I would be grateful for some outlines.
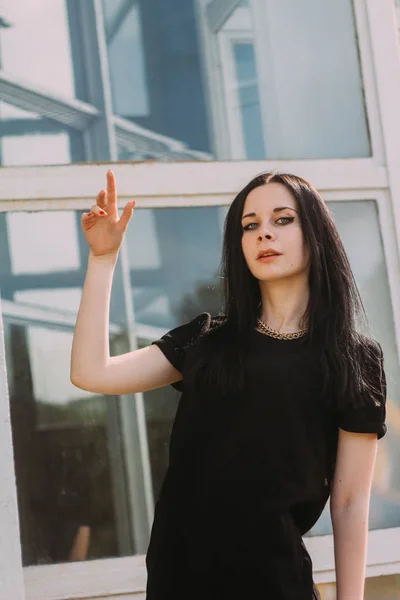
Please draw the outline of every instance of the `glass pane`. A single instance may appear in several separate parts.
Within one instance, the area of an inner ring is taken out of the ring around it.
[[[358,201],[355,206],[355,202],[330,202],[329,206],[333,213],[339,232],[347,251],[356,280],[360,290],[371,327],[372,336],[380,342],[383,348],[388,388],[387,413],[388,432],[380,442],[373,484],[370,513],[370,529],[379,529],[400,526],[400,450],[398,442],[400,434],[400,382],[399,359],[397,352],[387,272],[383,250],[376,203],[372,201]],[[328,510],[327,509],[312,532],[313,535],[323,535],[332,532]]]
[[[221,228],[218,207],[198,207],[185,209],[137,209],[131,226],[128,230],[126,239],[131,270],[131,277],[136,321],[139,327],[145,325],[163,328],[173,327],[205,310],[215,313],[219,311],[220,302],[218,270],[221,252]],[[207,239],[207,253],[204,252],[204,239]]]
[[[65,0],[36,0],[32,2],[17,0],[3,0],[1,4],[1,15],[3,24],[0,30],[0,45],[1,67],[7,72],[25,81],[45,87],[53,92],[71,97],[75,96],[75,90],[67,9]]]
[[[69,129],[37,114],[26,111],[0,101],[0,165],[7,166],[64,164],[71,162],[83,160],[83,150],[82,137],[80,133]]]
[[[112,4],[103,0],[106,24],[106,33],[109,51],[109,59],[112,65],[110,72],[111,83],[114,94],[114,111],[118,114],[128,117],[144,117],[149,115],[149,104],[145,68],[142,36],[139,7],[135,2],[123,0]],[[125,60],[128,55],[130,60]]]
[[[223,219],[226,210],[219,207],[172,209],[137,209],[126,237],[130,266],[137,334],[141,345],[145,346],[168,330],[206,310],[215,315],[220,309],[220,280],[218,276],[221,247],[221,235]],[[169,386],[144,393],[144,396],[154,495],[157,500],[168,463],[168,453],[170,433],[180,394]],[[204,239],[207,239],[207,252],[204,252]]]
[[[80,228],[80,215],[71,211],[33,213],[11,213],[0,215],[0,286],[5,327],[5,339],[23,560],[24,566],[127,555],[144,551],[145,542],[139,540],[139,532],[147,527],[146,514],[141,514],[143,486],[136,478],[135,500],[130,495],[134,473],[142,472],[139,453],[133,457],[128,454],[125,419],[135,426],[129,428],[130,443],[137,443],[137,427],[135,423],[135,404],[133,400],[84,392],[70,383],[69,366],[73,331],[86,269],[88,249]],[[112,354],[119,354],[128,350],[126,315],[121,269],[119,262],[115,274],[111,305],[110,349]],[[28,236],[30,241],[28,253],[26,243]]]
[[[119,161],[132,161],[130,160],[142,161],[148,159],[153,160],[156,158],[163,158],[163,152],[156,153],[154,148],[150,151],[145,153],[145,152],[132,148],[132,144],[129,142],[127,147],[119,143],[117,147]],[[153,146],[150,144],[150,148]]]
[[[8,323],[5,315],[6,349],[13,377],[9,377],[11,410],[24,565],[41,564],[117,555],[117,545],[111,481],[106,397],[90,395],[77,389],[69,382],[68,365],[73,334],[34,326],[30,327]],[[85,544],[81,551],[74,552],[74,543],[78,536],[89,537],[90,544]]]
[[[363,92],[363,84],[359,59],[352,0],[341,0],[323,3],[318,0],[266,0],[262,3],[265,8],[264,19],[261,29],[263,36],[257,40],[262,58],[265,83],[262,88],[266,110],[267,157],[287,159],[368,157],[371,152]]]
[[[239,96],[239,101],[242,124],[243,135],[245,143],[246,153],[246,158],[255,160],[264,158],[265,154],[262,125],[262,119],[256,70],[254,48],[253,44],[247,43],[234,43],[234,50],[237,84],[237,92]]]
[[[226,3],[209,3],[205,0],[183,2],[176,0],[164,3],[103,0],[108,44],[109,69],[115,112],[152,132],[186,143],[189,149],[212,153],[219,147],[217,158],[282,159],[345,158],[370,156],[371,151],[352,0],[322,3],[317,0],[269,0],[239,3],[225,21],[221,18]],[[153,141],[149,135],[149,154]]]
[[[151,131],[185,143],[190,149],[210,152],[211,146],[208,136],[208,116],[206,112],[206,101],[198,34],[195,0],[154,3],[145,0],[129,1],[103,0],[105,16],[110,78],[113,96],[114,112],[133,121]],[[151,153],[152,142],[149,138],[149,153]]]
[[[221,248],[221,230],[226,207],[178,209],[138,209],[127,235],[127,240],[138,335],[141,345],[145,346],[168,330],[206,309],[215,314],[219,310],[221,297],[220,282],[217,277]],[[381,343],[385,356],[385,365],[388,383],[387,421],[389,433],[380,441],[371,502],[370,529],[376,529],[400,526],[399,448],[397,443],[400,432],[400,372],[395,340],[389,288],[376,204],[372,201],[358,201],[356,207],[354,202],[329,202],[349,256],[371,326],[371,335]],[[144,394],[154,491],[156,499],[168,462],[168,443],[179,395],[170,386]],[[332,532],[328,508],[310,534],[323,535]],[[204,239],[207,239],[208,252],[204,255]],[[145,254],[141,251],[142,247],[148,248]]]
[[[369,156],[371,152],[363,92],[354,19],[351,0],[341,0],[326,6],[315,0],[306,0],[300,3],[293,0],[266,0],[262,3],[249,2],[247,10],[242,4],[234,11],[218,32],[221,65],[224,77],[224,90],[233,159],[238,157],[236,150],[238,143],[243,145],[243,154],[250,158],[288,159],[356,157]],[[240,105],[251,104],[252,108],[233,115],[231,106],[236,92],[232,83],[232,59],[236,68],[236,85],[239,89]],[[244,97],[240,82],[245,67],[252,72],[252,88]],[[237,132],[242,127],[244,132],[244,144],[238,139]],[[234,59],[226,49],[233,42],[235,48]],[[243,67],[239,69],[237,49],[241,51]],[[256,21],[252,17],[252,7],[256,9]],[[250,48],[256,48],[256,56],[251,55]],[[265,147],[261,142],[264,136]],[[245,36],[247,43],[241,41]]]

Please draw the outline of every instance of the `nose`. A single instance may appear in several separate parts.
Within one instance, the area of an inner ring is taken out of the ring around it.
[[[260,243],[264,238],[268,240],[272,240],[276,238],[270,227],[271,223],[268,219],[263,219],[261,223],[260,222],[258,240]]]
[[[273,234],[269,229],[267,224],[264,224],[264,226],[260,227],[260,234],[258,237],[258,241],[260,241],[261,242],[264,237],[269,240],[275,239]]]

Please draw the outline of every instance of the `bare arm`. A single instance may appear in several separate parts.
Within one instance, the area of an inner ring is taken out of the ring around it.
[[[152,346],[111,358],[109,354],[109,315],[112,280],[120,246],[133,211],[133,203],[127,204],[120,219],[118,215],[115,179],[112,172],[107,172],[107,192],[101,191],[97,198],[97,204],[91,208],[91,212],[82,216],[82,226],[90,248],[88,267],[74,334],[71,359],[71,381],[76,386],[89,391],[108,394],[116,394],[133,393],[156,388],[182,379],[182,375],[169,362],[158,347]]]
[[[377,448],[377,434],[367,434],[351,433],[340,429],[338,449],[331,501],[331,512],[334,536],[334,543],[336,570],[337,594],[337,600],[362,600],[364,596],[364,587],[368,532],[368,522],[370,495]]]
[[[90,541],[90,526],[79,526],[79,527],[75,537],[73,543],[68,559],[70,561],[79,561],[86,560],[88,553]]]

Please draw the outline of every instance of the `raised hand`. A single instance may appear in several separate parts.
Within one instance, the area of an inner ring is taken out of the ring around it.
[[[107,191],[101,190],[97,196],[96,200],[96,204],[92,206],[89,213],[83,213],[81,219],[81,225],[93,256],[113,256],[117,255],[123,240],[125,232],[133,213],[135,201],[129,201],[125,206],[121,216],[118,215],[116,182],[114,173],[110,169],[107,173]]]

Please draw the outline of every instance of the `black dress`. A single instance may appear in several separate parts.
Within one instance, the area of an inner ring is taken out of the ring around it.
[[[170,444],[170,463],[156,507],[150,543],[146,559],[148,575],[147,600],[156,600],[262,598],[274,600],[311,600],[319,596],[313,583],[311,560],[301,537],[316,523],[329,497],[338,437],[338,427],[354,432],[377,433],[379,438],[385,434],[385,376],[380,373],[381,401],[375,408],[339,412],[326,408],[320,398],[320,379],[315,352],[306,339],[278,340],[254,330],[248,343],[245,366],[246,392],[224,403],[211,394],[197,402],[185,389],[185,372],[198,339],[213,323],[208,313],[203,313],[190,322],[171,331],[155,342],[169,360],[183,375],[183,381],[173,385],[183,392],[174,422]]]

